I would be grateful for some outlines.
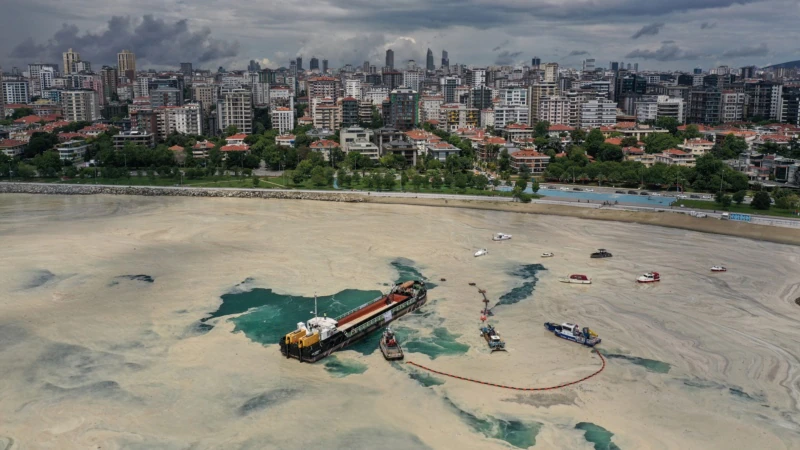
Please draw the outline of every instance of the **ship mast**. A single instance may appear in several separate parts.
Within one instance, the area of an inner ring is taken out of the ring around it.
[[[315,318],[318,317],[317,302],[317,295],[315,292],[314,297],[314,307],[315,305],[314,312],[314,316]]]

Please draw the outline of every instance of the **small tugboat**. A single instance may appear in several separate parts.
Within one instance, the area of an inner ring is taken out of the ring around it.
[[[491,352],[500,351],[505,351],[505,342],[501,340],[501,339],[496,331],[493,326],[488,324],[480,329],[482,335],[486,340],[490,348]]]
[[[590,257],[593,258],[608,258],[614,256],[605,249],[598,249],[598,251],[593,253],[591,253]]]
[[[484,256],[484,255],[488,254],[488,250],[486,249],[480,249],[473,255],[476,257]]]
[[[497,241],[510,240],[512,237],[512,235],[500,233],[496,233],[493,237],[492,239],[495,241]]]
[[[657,272],[648,272],[638,277],[637,280],[638,283],[648,283],[659,282],[660,280],[660,274]]]
[[[542,253],[541,257],[545,258],[550,257],[554,257],[554,253],[550,252],[546,252]]]
[[[553,332],[556,336],[587,346],[592,347],[600,343],[601,340],[596,333],[586,327],[581,330],[578,324],[564,323],[560,325],[555,323],[547,322],[544,325],[547,330]]]
[[[404,356],[402,349],[397,341],[395,335],[391,329],[387,328],[381,337],[379,347],[385,359],[389,361],[398,360],[402,360]]]
[[[592,283],[591,279],[585,275],[579,274],[573,274],[566,278],[560,278],[559,281],[564,283],[581,284],[590,284]]]
[[[727,271],[726,267],[723,266],[715,265],[716,266],[712,266],[710,270],[713,272],[725,272]]]

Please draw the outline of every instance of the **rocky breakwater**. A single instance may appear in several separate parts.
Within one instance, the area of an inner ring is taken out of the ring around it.
[[[155,196],[208,197],[223,198],[288,199],[345,202],[364,202],[364,197],[359,194],[350,193],[260,189],[205,188],[140,186],[79,185],[63,184],[21,183],[0,183],[0,193],[36,194],[51,195],[122,195]]]

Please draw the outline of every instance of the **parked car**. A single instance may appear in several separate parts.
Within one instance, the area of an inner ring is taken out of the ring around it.
[[[701,197],[700,195],[692,194],[691,193],[689,197],[693,199],[700,199]]]
[[[639,192],[634,190],[630,190],[629,189],[628,194],[633,195],[638,195],[639,193]]]
[[[617,190],[619,191],[615,191],[616,194],[625,194],[625,191],[621,191]]]
[[[644,191],[643,191],[638,194],[644,196],[647,195],[651,195],[648,192]]]

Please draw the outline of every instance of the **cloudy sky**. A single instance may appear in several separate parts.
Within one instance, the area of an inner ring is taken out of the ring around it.
[[[311,56],[329,59],[332,67],[369,61],[381,66],[386,48],[394,49],[396,66],[411,58],[422,64],[428,46],[433,50],[438,65],[442,48],[449,51],[451,63],[475,65],[530,63],[531,56],[577,68],[584,58],[596,58],[598,66],[607,66],[609,61],[639,62],[640,69],[656,69],[756,65],[760,66],[800,59],[797,25],[800,3],[796,0],[311,0],[300,1],[286,0],[113,0],[4,0],[0,21],[0,64],[6,69],[38,61],[61,63],[61,53],[71,46],[92,64],[114,63],[116,53],[124,48],[137,53],[138,67],[171,68],[186,60],[204,68],[245,68],[250,58],[260,61],[264,67],[288,66],[288,60],[302,54],[305,69]]]

